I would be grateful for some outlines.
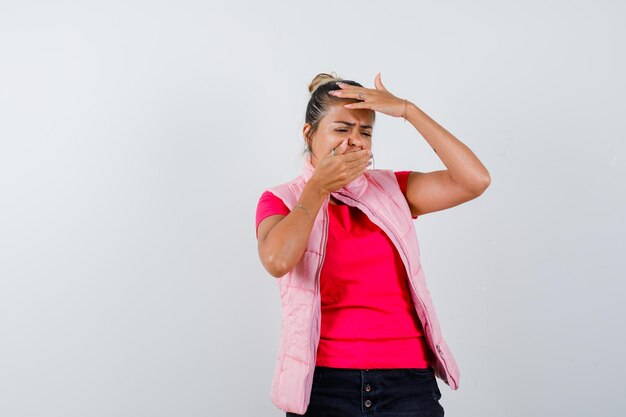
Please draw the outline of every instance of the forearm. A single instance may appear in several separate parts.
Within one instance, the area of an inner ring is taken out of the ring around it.
[[[483,190],[490,184],[490,176],[487,169],[470,149],[453,135],[431,118],[414,104],[408,101],[407,108],[407,115],[406,119],[415,127],[433,149],[447,168],[450,177],[457,183],[471,190]]]
[[[290,213],[286,216],[268,233],[263,246],[263,255],[275,277],[283,276],[293,268],[300,260],[306,248],[315,219],[327,195],[314,182],[309,181],[305,186],[297,204],[304,206],[309,212],[300,207],[293,207]]]

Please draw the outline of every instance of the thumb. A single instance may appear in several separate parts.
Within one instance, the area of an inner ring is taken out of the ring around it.
[[[380,72],[375,76],[375,81],[374,81],[376,89],[386,91],[388,91],[384,85],[383,85]]]

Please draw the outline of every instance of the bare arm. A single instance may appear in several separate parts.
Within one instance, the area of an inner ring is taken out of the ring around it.
[[[468,147],[411,102],[407,112],[407,119],[426,140],[448,169],[424,173],[415,171],[410,173],[407,184],[407,199],[413,215],[420,215],[453,207],[473,199],[482,194],[489,185],[491,180],[488,170]]]
[[[380,73],[375,76],[375,89],[371,89],[338,83],[342,89],[333,91],[333,95],[344,98],[356,98],[363,101],[344,105],[344,107],[354,109],[371,109],[396,117],[402,116],[412,124],[424,138],[443,162],[448,169],[424,173],[414,171],[409,175],[407,185],[407,199],[413,215],[421,215],[455,206],[475,198],[482,194],[490,184],[491,178],[487,169],[469,148],[415,105],[407,100],[399,98],[390,93],[382,83]]]
[[[258,226],[258,248],[259,256],[264,267],[272,276],[279,278],[283,276],[293,268],[301,258],[306,248],[315,219],[325,199],[327,193],[310,180],[305,186],[298,202],[308,209],[311,214],[312,218],[301,208],[295,208],[287,215],[274,215],[266,217]]]
[[[329,155],[321,160],[310,179],[305,185],[297,203],[303,205],[310,212],[311,216],[304,209],[294,207],[288,215],[275,215],[269,216],[259,223],[258,232],[258,248],[259,256],[264,267],[272,276],[279,278],[285,275],[298,263],[305,251],[315,219],[327,196],[332,192],[342,187],[363,173],[367,167],[370,153],[369,149],[338,155]]]

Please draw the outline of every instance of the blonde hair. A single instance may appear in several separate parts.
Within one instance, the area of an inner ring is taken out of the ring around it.
[[[343,81],[344,80],[336,75],[335,71],[330,74],[326,73],[320,73],[314,77],[309,85],[308,90],[312,95],[316,89],[321,85],[331,82]]]

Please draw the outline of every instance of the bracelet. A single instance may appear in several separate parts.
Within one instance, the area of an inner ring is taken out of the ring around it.
[[[311,214],[308,209],[301,204],[298,204],[294,206],[294,208],[299,207],[305,210],[311,219],[313,218]]]
[[[404,99],[404,114],[403,116],[405,124],[407,120],[406,117],[406,111],[407,103],[407,99]]]

